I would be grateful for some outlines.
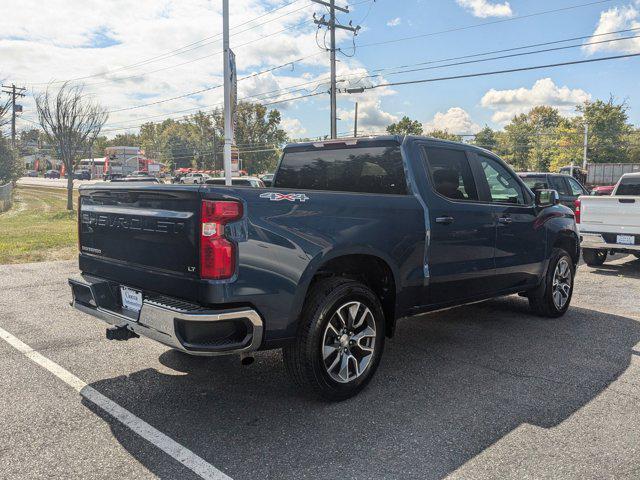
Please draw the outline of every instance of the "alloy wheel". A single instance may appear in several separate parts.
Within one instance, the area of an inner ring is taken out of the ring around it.
[[[555,269],[553,279],[553,290],[552,290],[554,305],[558,310],[562,310],[567,303],[571,292],[572,284],[572,275],[570,266],[568,260],[565,258],[561,258]]]
[[[331,317],[324,331],[322,346],[322,357],[325,369],[332,380],[341,383],[348,383],[355,380],[365,373],[370,364],[374,354],[376,337],[376,326],[374,317],[371,311],[363,302],[351,301],[340,306]]]

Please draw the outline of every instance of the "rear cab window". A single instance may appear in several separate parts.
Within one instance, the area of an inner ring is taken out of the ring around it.
[[[338,144],[320,148],[308,147],[301,149],[294,148],[290,152],[286,149],[275,177],[273,187],[277,188],[365,193],[407,195],[407,188],[404,167],[399,145],[390,142],[386,145],[344,146]]]
[[[616,190],[615,195],[626,196],[640,196],[640,176],[635,177],[623,177],[620,182]]]
[[[524,182],[527,187],[533,191],[547,189],[549,188],[549,183],[548,185],[547,177],[544,175],[535,176],[531,175],[527,175],[525,176],[521,176],[522,181]]]

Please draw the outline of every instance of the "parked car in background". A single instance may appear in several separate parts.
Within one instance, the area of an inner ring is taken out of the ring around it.
[[[271,187],[274,178],[274,174],[273,173],[269,173],[262,176],[261,179],[266,187]]]
[[[73,179],[78,180],[91,180],[91,172],[88,170],[82,169],[78,169],[80,170],[75,170],[73,173]],[[67,177],[67,175],[64,176]]]
[[[254,177],[232,177],[232,186],[247,186],[255,188],[265,188],[265,184],[261,179]],[[225,178],[221,177],[217,177],[213,178],[210,178],[205,181],[205,184],[218,185],[225,185]]]
[[[583,250],[583,257],[586,263],[591,266],[602,265],[606,260],[609,253],[622,253],[633,254],[640,259],[640,173],[633,173],[623,175],[610,196],[588,196],[580,197],[576,202],[576,218],[579,227]]]
[[[70,279],[74,307],[111,325],[106,337],[123,341],[141,334],[191,355],[250,354],[254,351],[282,348],[286,371],[301,388],[331,400],[343,400],[356,394],[372,379],[383,353],[385,338],[394,336],[396,319],[504,295],[520,294],[528,298],[532,311],[544,317],[561,317],[570,306],[580,245],[572,211],[560,204],[555,190],[538,190],[534,196],[507,164],[493,154],[471,145],[422,137],[384,136],[287,145],[271,188],[255,189],[206,184],[193,189],[183,185],[82,185],[79,202],[79,266],[83,276]]]
[[[38,171],[34,170],[27,170],[25,174],[28,177],[38,177]]]
[[[519,172],[518,174],[523,181],[534,193],[538,190],[548,189],[552,189],[558,192],[560,199],[560,203],[574,210],[575,208],[575,200],[582,195],[588,195],[589,191],[577,180],[571,176],[563,174],[550,173],[528,172]]]
[[[57,170],[47,170],[44,175],[45,178],[53,179],[57,179],[61,178],[60,172]]]
[[[207,179],[212,178],[207,175],[208,174],[190,172],[185,175],[179,179],[179,183],[184,184],[203,184]]]
[[[592,189],[590,193],[591,195],[596,196],[606,196],[611,195],[614,189],[615,189],[615,185],[611,185],[609,186],[597,186]]]

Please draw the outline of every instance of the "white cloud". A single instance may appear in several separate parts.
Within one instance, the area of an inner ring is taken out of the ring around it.
[[[636,28],[640,28],[640,11],[631,5],[620,7],[615,7],[601,13],[594,35],[602,35],[598,37],[592,37],[584,43],[590,43],[629,36],[629,33],[601,36],[604,34],[611,32]],[[583,45],[583,50],[589,54],[593,54],[602,51],[612,51],[626,53],[637,52],[640,47],[640,38],[633,38],[633,39],[602,43],[591,45]],[[640,0],[637,0],[635,4],[640,5]]]
[[[387,22],[387,26],[391,27],[395,27],[400,25],[401,23],[401,18],[399,17],[397,17],[392,19]]]
[[[513,15],[513,12],[509,3],[509,2],[496,3],[486,0],[456,0],[458,4],[472,13],[476,17],[482,18],[495,17],[509,17]]]
[[[349,95],[349,101],[358,102],[358,128],[359,134],[369,134],[384,133],[387,126],[398,121],[399,117],[385,110],[382,103],[384,97],[395,95],[395,91],[387,87],[372,89],[367,89],[362,93]],[[342,63],[338,67],[338,76],[348,76],[347,81],[338,83],[338,88],[350,88],[369,87],[375,84],[372,79],[368,78],[369,72],[366,68],[357,64],[353,65]],[[352,131],[355,112],[355,105],[351,109],[338,109],[338,118],[349,123],[344,130]],[[383,83],[385,78],[377,77],[375,83]]]
[[[0,17],[0,57],[2,61],[2,77],[29,88],[30,92],[42,91],[49,81],[98,75],[82,80],[87,85],[85,90],[111,111],[174,97],[220,84],[222,71],[220,2],[205,0],[142,0],[132,3],[127,0],[114,0],[106,2],[84,2],[80,0],[50,0],[45,11],[40,0],[22,0],[19,8],[3,8]],[[245,23],[284,2],[257,0],[235,0],[231,6],[231,44],[236,54],[240,77],[304,57],[310,57],[292,66],[239,82],[239,98],[306,82],[303,72],[309,72],[309,81],[326,74],[326,55],[319,52],[315,42],[315,29],[312,24],[286,30],[309,18],[309,10],[292,5],[272,15],[263,16],[259,22]],[[194,112],[198,108],[208,110],[221,103],[223,89],[217,88],[199,94],[138,109],[111,113],[107,128],[135,127],[146,121],[158,121],[169,115],[175,118]],[[25,119],[36,119],[33,99],[23,98]],[[160,55],[187,44],[195,45],[165,57]],[[133,68],[123,68],[158,55],[162,56]],[[281,99],[270,94],[268,101]],[[303,95],[303,90],[290,96]],[[278,105],[273,108],[283,108],[288,105]],[[30,123],[20,122],[24,128]],[[262,26],[266,20],[274,20]]]
[[[559,87],[549,78],[539,79],[530,89],[522,88],[507,90],[499,90],[491,89],[481,98],[481,106],[495,111],[491,119],[497,123],[506,123],[515,115],[526,112],[535,106],[546,105],[559,109],[563,114],[568,115],[574,113],[576,105],[591,99],[591,95],[582,89],[571,89],[566,86]]]
[[[454,134],[474,134],[481,130],[481,126],[474,122],[473,122],[468,112],[459,107],[453,107],[448,109],[446,113],[438,112],[434,115],[432,120],[423,124],[423,128],[426,133],[434,130],[444,130]]]
[[[303,136],[308,132],[303,126],[299,119],[294,118],[290,118],[284,117],[281,122],[281,128],[284,129],[291,138],[298,138]]]

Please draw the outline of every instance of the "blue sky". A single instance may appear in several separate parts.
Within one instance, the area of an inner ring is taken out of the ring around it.
[[[169,116],[176,118],[200,108],[207,110],[221,101],[221,89],[212,88],[221,81],[220,0],[143,0],[133,3],[123,0],[93,4],[70,0],[53,0],[45,13],[35,0],[15,1],[15,6],[0,21],[0,80],[26,85],[32,93],[46,88],[47,82],[71,79],[86,84],[85,91],[112,111],[105,131],[111,135],[136,128],[141,123]],[[640,38],[560,51],[394,75],[388,69],[375,78],[363,78],[376,69],[406,65],[640,27],[640,0],[608,1],[548,14],[530,16],[544,11],[591,3],[587,0],[526,1],[454,0],[353,0],[352,13],[338,16],[343,21],[362,25],[354,57],[340,56],[339,75],[350,81],[343,86],[369,86],[379,83],[456,75],[640,52]],[[640,99],[638,95],[640,57],[620,60],[501,75],[369,90],[359,95],[339,95],[340,133],[352,130],[354,101],[359,100],[361,131],[381,132],[387,124],[406,114],[424,123],[426,129],[444,128],[454,133],[473,133],[486,124],[499,129],[511,116],[539,104],[553,104],[569,115],[582,100],[614,97],[629,102],[631,122],[640,125]],[[260,73],[239,83],[239,97],[262,98],[264,102],[278,101],[327,89],[328,58],[317,46],[311,14],[326,11],[306,0],[232,0],[232,44],[238,59],[240,76]],[[329,133],[328,95],[277,104],[291,136],[313,136]],[[31,100],[26,98],[23,128],[35,117]],[[350,35],[341,32],[339,45],[352,54]],[[259,72],[293,61],[292,65],[265,73]],[[210,90],[174,100],[170,99],[203,89]],[[382,44],[378,43],[422,35],[415,39]],[[569,41],[565,46],[594,40]],[[623,35],[640,35],[640,29]],[[614,39],[612,34],[597,39]],[[308,90],[299,90],[302,82]]]

